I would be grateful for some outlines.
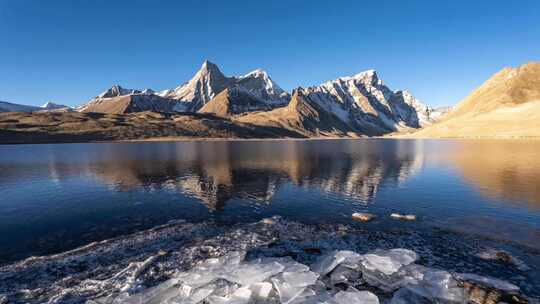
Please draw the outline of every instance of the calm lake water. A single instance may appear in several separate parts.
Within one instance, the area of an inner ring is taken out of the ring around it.
[[[513,243],[538,249],[540,242],[540,141],[510,141],[364,140],[292,141],[230,141],[74,144],[0,146],[0,264],[31,256],[62,252],[91,242],[146,229],[178,218],[194,222],[212,220],[218,225],[254,221],[274,215],[280,215],[288,219],[309,223],[351,223],[352,212],[369,212],[379,215],[375,221],[368,223],[356,223],[370,229],[391,229],[402,226],[418,229],[447,229]],[[399,222],[388,218],[391,212],[416,214],[420,219],[415,222]]]

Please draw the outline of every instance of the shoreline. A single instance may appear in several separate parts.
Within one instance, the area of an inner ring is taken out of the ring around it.
[[[321,226],[286,220],[280,217],[273,217],[250,223],[241,223],[225,227],[217,226],[211,221],[196,222],[174,221],[145,230],[114,238],[95,242],[56,254],[28,258],[0,266],[0,290],[12,302],[42,303],[54,298],[66,300],[72,296],[80,303],[105,297],[117,297],[136,272],[141,285],[147,288],[155,287],[171,278],[178,271],[185,271],[210,258],[218,258],[236,251],[245,251],[251,260],[263,258],[290,257],[297,262],[309,265],[335,250],[350,250],[362,254],[395,248],[404,248],[417,252],[421,260],[421,264],[453,274],[473,271],[478,275],[506,280],[522,288],[523,294],[533,298],[538,296],[536,289],[539,283],[537,279],[528,276],[527,271],[510,264],[500,264],[496,261],[482,260],[477,257],[487,249],[500,246],[499,242],[476,238],[453,232],[419,231],[404,228],[397,231],[372,231],[357,224],[344,225],[332,224]],[[511,252],[521,259],[527,257],[527,253],[518,245]],[[147,261],[151,261],[151,268],[141,268]],[[527,276],[522,279],[515,279],[520,276]],[[389,295],[380,293],[383,298]],[[24,295],[18,291],[26,290]],[[64,283],[66,277],[71,279]],[[151,269],[160,271],[145,271]]]
[[[91,144],[114,143],[141,143],[164,142],[191,142],[238,141],[306,141],[343,140],[429,140],[439,140],[443,141],[462,140],[468,141],[472,140],[523,141],[539,141],[540,137],[515,136],[509,137],[485,137],[481,136],[477,137],[417,137],[389,135],[390,136],[340,137],[311,137],[299,138],[291,137],[269,138],[250,138],[228,137],[158,137],[131,139],[96,140],[82,140],[52,141],[24,142],[7,142],[5,143],[0,141],[0,146],[23,145],[59,144]]]

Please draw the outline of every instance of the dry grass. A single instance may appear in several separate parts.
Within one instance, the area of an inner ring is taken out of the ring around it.
[[[154,138],[267,138],[302,137],[301,134],[278,128],[254,126],[249,124],[235,122],[209,114],[169,114],[150,112],[123,114],[80,113],[76,112],[60,113],[51,112],[49,113],[0,113],[0,144],[31,143],[72,142],[106,141],[111,140],[130,140]]]
[[[540,137],[540,63],[530,63],[517,68],[507,68],[496,74],[461,102],[454,111],[449,114],[440,122],[412,134],[405,135],[405,137],[424,138],[535,138]]]

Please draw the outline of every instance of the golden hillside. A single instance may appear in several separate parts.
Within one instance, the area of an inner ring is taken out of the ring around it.
[[[471,94],[457,105],[455,109],[438,123],[410,135],[414,137],[468,137],[475,138],[479,137],[502,138],[540,137],[540,63],[530,63],[516,68],[506,68],[494,75]]]

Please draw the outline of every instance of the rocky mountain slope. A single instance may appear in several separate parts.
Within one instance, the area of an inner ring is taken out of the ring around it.
[[[151,89],[141,90],[127,89],[117,85],[115,85],[92,99],[87,103],[77,108],[77,111],[82,112],[90,112],[112,114],[122,114],[127,113],[148,111],[165,112],[174,112],[182,105],[177,101],[162,97],[158,95]]]
[[[488,80],[457,105],[453,111],[446,116],[438,123],[412,135],[416,137],[540,137],[540,63],[529,63],[516,68],[506,68],[497,73]]]
[[[307,137],[320,136],[354,136],[353,132],[356,131],[333,112],[326,110],[317,103],[310,99],[310,96],[306,95],[302,89],[297,89],[294,93],[288,105],[284,107],[277,108],[271,111],[250,113],[236,117],[235,120],[243,123],[247,123],[259,126],[268,126],[281,128],[300,133]],[[371,133],[367,131],[365,134]]]
[[[344,136],[383,135],[391,132],[417,129],[431,124],[440,117],[442,113],[423,104],[408,91],[393,91],[385,85],[373,69],[348,77],[343,77],[312,87],[296,89],[293,96],[279,87],[265,71],[258,69],[244,75],[230,77],[223,74],[215,63],[205,61],[192,79],[172,90],[161,91],[128,89],[115,85],[76,109],[80,113],[124,114],[148,111],[164,113],[205,113],[228,119],[234,123],[249,124],[262,128],[281,128],[284,132],[308,137],[317,136]],[[61,107],[50,103],[47,108],[58,110]],[[36,110],[20,108],[24,112],[32,112]]]
[[[116,85],[97,96],[84,105],[77,109],[82,112],[93,112],[115,114],[144,111],[175,112],[196,112],[203,108],[210,100],[226,89],[243,90],[249,93],[252,99],[257,99],[257,103],[250,103],[250,107],[243,110],[241,105],[235,106],[237,113],[258,110],[265,110],[285,105],[289,101],[290,95],[279,87],[268,75],[265,71],[259,69],[239,77],[226,77],[215,64],[206,60],[192,79],[172,90],[165,90],[157,93],[150,89],[143,90],[127,89]],[[256,109],[251,106],[258,105]]]
[[[177,102],[153,94],[137,93],[128,93],[130,94],[108,97],[97,97],[87,104],[77,109],[80,112],[88,112],[112,114],[121,114],[146,111],[163,112],[174,112],[178,104]]]
[[[297,89],[288,106],[268,112],[262,112],[238,116],[239,121],[268,126],[277,126],[297,131],[309,136],[329,136],[380,135],[400,130],[416,129],[433,123],[439,112],[423,104],[407,91],[392,91],[379,79],[375,71],[371,70],[349,77],[343,77],[333,81],[326,82],[319,86]]]
[[[256,96],[242,87],[238,86],[225,89],[205,104],[198,112],[201,113],[213,113],[216,115],[223,117],[229,117],[233,115],[255,111],[270,110],[271,106],[266,103]]]
[[[206,60],[199,70],[190,81],[179,86],[175,89],[171,91],[166,91],[160,95],[186,103],[185,110],[193,112],[197,111],[226,88],[237,87],[241,87],[259,99],[261,102],[273,107],[277,106],[284,105],[288,102],[290,96],[277,85],[268,75],[265,71],[258,69],[243,76],[237,77],[226,77],[220,70],[218,66]]]
[[[167,90],[157,93],[149,89],[142,91],[113,86],[77,110],[84,112],[94,112],[116,114],[145,111],[170,112],[191,112],[212,113],[222,117],[229,117],[238,121],[263,126],[281,127],[310,136],[341,136],[345,134],[370,135],[381,135],[392,132],[423,127],[431,124],[441,116],[440,112],[425,105],[418,100],[408,91],[393,91],[383,84],[374,70],[365,71],[350,77],[343,77],[323,83],[319,86],[297,89],[297,98],[293,98],[271,79],[265,71],[258,69],[242,76],[234,77],[225,76],[216,64],[206,61],[192,79],[172,90]]]
[[[350,77],[342,77],[335,80],[326,82],[319,86],[304,89],[304,94],[317,103],[326,110],[335,114],[343,121],[356,129],[371,129],[376,133],[381,134],[409,128],[419,128],[433,123],[432,113],[436,111],[417,100],[409,91],[392,91],[380,80],[375,70],[369,70]]]

